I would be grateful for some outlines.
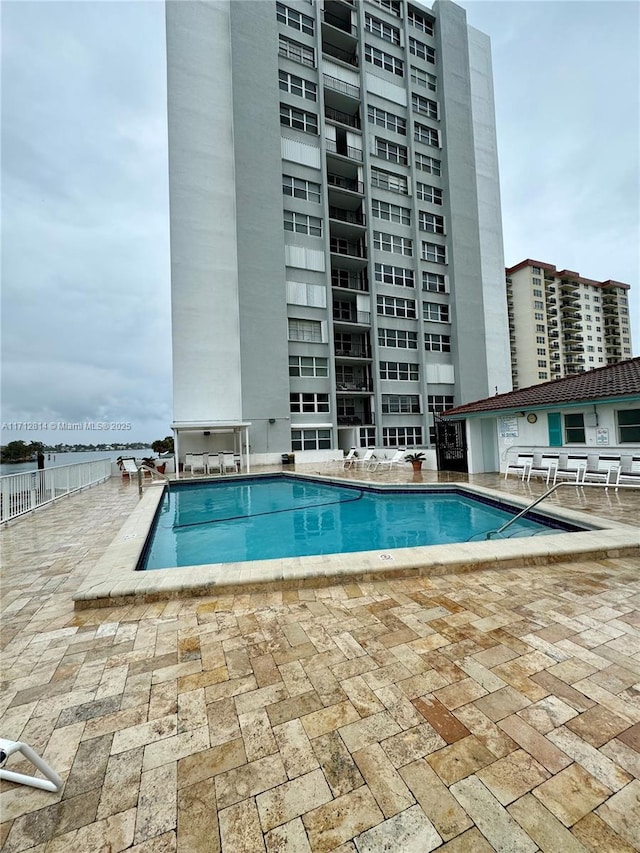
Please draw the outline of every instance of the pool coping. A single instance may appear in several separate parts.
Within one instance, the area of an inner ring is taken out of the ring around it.
[[[361,582],[492,569],[547,565],[553,563],[629,556],[640,553],[640,528],[570,509],[546,506],[539,514],[589,528],[580,532],[548,534],[544,536],[404,548],[231,563],[221,563],[135,571],[164,489],[151,485],[102,556],[89,571],[73,597],[75,609],[157,601],[179,598],[318,587],[347,582]],[[373,483],[350,480],[348,485],[382,491],[463,491],[483,498],[524,508],[532,501],[468,483],[410,484]],[[287,472],[287,476],[345,485],[339,478]]]

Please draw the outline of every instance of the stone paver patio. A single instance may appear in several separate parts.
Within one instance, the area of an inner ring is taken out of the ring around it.
[[[8,526],[3,531],[1,737],[29,742],[66,780],[60,795],[1,782],[2,851],[18,851],[159,851],[398,853],[512,851],[640,851],[640,557],[253,594],[199,598],[75,611],[71,598],[139,499],[135,487],[113,480]],[[640,515],[640,493],[584,494],[569,488],[551,500],[634,524]],[[472,481],[521,494],[530,487],[486,475]],[[12,756],[9,768],[29,772],[29,765]]]

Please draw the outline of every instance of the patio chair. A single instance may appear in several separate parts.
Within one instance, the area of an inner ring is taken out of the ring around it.
[[[197,470],[201,471],[206,474],[206,469],[204,457],[204,454],[191,454],[191,459],[189,469],[192,475]],[[185,468],[187,467],[185,464]]]
[[[579,464],[577,468],[569,468],[569,453],[559,453],[557,464],[552,463],[551,467],[554,473],[553,480],[553,486],[558,480],[563,481],[573,481],[577,484],[582,482],[585,466]]]
[[[527,482],[530,482],[531,476],[535,476],[544,477],[548,485],[549,482],[551,471],[550,465],[545,465],[542,454],[534,452],[531,462],[528,465],[526,469],[526,476]]]
[[[353,462],[351,467],[353,467],[357,469],[362,468],[368,469],[372,462],[375,462],[374,452],[375,448],[369,448],[362,457],[356,458]]]
[[[219,461],[221,473],[226,473],[230,470],[237,474],[238,466],[234,453],[230,452],[224,452],[219,454]]]
[[[355,462],[357,458],[357,452],[355,447],[351,447],[348,452],[346,456],[344,456],[343,460],[337,462],[345,469],[352,467]]]
[[[526,455],[518,454],[515,461],[507,464],[505,472],[505,481],[511,471],[517,472],[523,481],[527,472],[527,467],[532,463],[532,455],[530,454]]]
[[[607,482],[609,477],[609,471],[600,469],[600,461],[599,454],[588,454],[586,467],[583,474],[583,482]]]
[[[381,467],[386,467],[390,470],[397,465],[403,465],[404,467],[405,461],[404,457],[407,450],[396,450],[392,457],[377,459],[374,457],[368,469],[374,471]]]
[[[137,476],[138,474],[138,466],[133,458],[126,458],[121,460],[121,470],[123,476],[127,475],[131,479],[134,475]]]
[[[620,457],[620,464],[617,469],[614,481],[616,486],[621,485],[630,485],[640,487],[640,458],[629,454],[622,454]]]

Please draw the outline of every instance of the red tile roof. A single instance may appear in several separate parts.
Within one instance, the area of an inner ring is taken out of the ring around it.
[[[459,406],[442,413],[441,417],[459,416],[473,413],[509,410],[528,410],[566,404],[594,401],[628,396],[640,398],[640,356],[625,361],[576,374]]]
[[[582,276],[578,272],[566,269],[562,270],[558,270],[556,266],[549,263],[531,259],[526,259],[513,266],[505,268],[507,277],[526,267],[536,266],[549,272],[553,277],[560,278],[575,279],[577,283],[582,283],[604,288],[611,287],[617,287],[627,290],[631,288],[629,284],[612,280],[598,281],[586,278]]]

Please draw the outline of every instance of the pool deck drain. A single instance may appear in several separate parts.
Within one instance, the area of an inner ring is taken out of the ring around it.
[[[640,528],[564,508],[547,510],[552,517],[593,529],[577,532],[497,540],[346,553],[228,563],[217,563],[143,571],[135,570],[163,490],[155,486],[149,489],[97,564],[90,571],[73,597],[76,609],[221,594],[247,593],[322,587],[344,582],[365,582],[513,567],[549,565],[555,563],[623,557],[640,554]],[[503,502],[505,494],[475,485],[455,484],[471,494]],[[509,502],[523,508],[531,501],[510,495]],[[397,484],[386,484],[388,488],[398,488]],[[363,482],[364,487],[375,484]]]

